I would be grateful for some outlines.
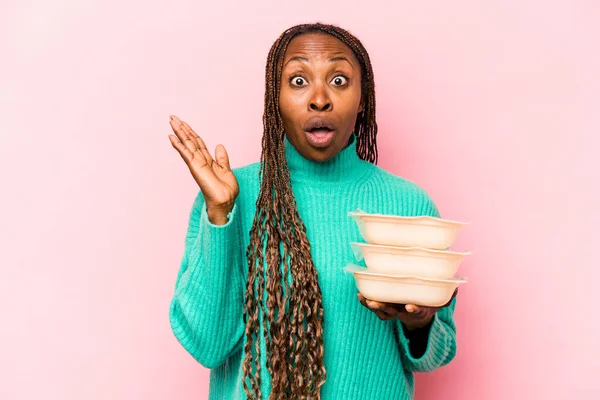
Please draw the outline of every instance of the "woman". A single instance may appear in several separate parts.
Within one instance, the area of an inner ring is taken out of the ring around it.
[[[200,364],[211,369],[210,399],[383,399],[408,399],[413,397],[413,372],[432,370],[451,362],[456,352],[454,316],[455,299],[442,309],[379,303],[358,296],[353,276],[341,270],[353,257],[349,242],[360,241],[360,234],[347,212],[359,209],[372,213],[439,216],[436,206],[420,186],[377,168],[374,80],[368,55],[360,41],[346,31],[330,25],[314,24],[294,26],[283,33],[272,46],[267,61],[262,162],[232,170],[225,147],[218,145],[213,159],[201,138],[187,124],[172,115],[170,141],[186,163],[200,189],[191,212],[183,258],[170,311],[171,326],[179,342]]]

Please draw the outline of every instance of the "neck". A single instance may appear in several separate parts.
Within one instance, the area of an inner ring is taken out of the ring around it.
[[[365,171],[365,162],[358,157],[356,146],[356,137],[352,133],[349,143],[346,147],[330,160],[323,162],[317,162],[307,159],[298,152],[285,135],[284,146],[286,159],[289,167],[292,182],[344,182],[354,180]]]

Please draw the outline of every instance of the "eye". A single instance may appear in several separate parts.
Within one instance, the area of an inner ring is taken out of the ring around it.
[[[347,84],[349,79],[342,75],[337,75],[339,76],[335,76],[331,82],[336,86],[343,86]]]
[[[308,83],[307,82],[303,77],[298,76],[294,76],[290,79],[290,83],[294,86],[298,86],[299,87],[304,86]]]

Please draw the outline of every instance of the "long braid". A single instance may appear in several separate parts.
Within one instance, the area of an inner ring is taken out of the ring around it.
[[[354,132],[357,138],[357,153],[360,158],[373,163],[377,162],[374,78],[369,56],[360,41],[342,28],[318,23],[295,26],[285,31],[271,47],[266,64],[266,83],[260,175],[261,183],[254,220],[250,233],[250,243],[247,249],[248,275],[245,299],[244,316],[246,341],[243,365],[243,383],[248,399],[261,399],[261,335],[265,341],[267,369],[271,377],[271,400],[320,399],[320,387],[325,383],[326,373],[323,361],[323,307],[317,272],[313,262],[305,226],[300,217],[291,185],[290,174],[284,151],[284,126],[279,110],[279,94],[283,61],[287,47],[293,38],[304,33],[324,33],[335,37],[352,49],[360,64],[364,110],[358,114]],[[261,320],[263,329],[260,333]]]

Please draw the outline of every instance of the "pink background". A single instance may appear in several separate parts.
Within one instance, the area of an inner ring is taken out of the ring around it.
[[[382,167],[421,184],[431,194],[445,217],[471,221],[454,248],[475,251],[459,271],[471,280],[462,290],[457,314],[459,354],[450,366],[418,378],[416,399],[600,399],[598,386],[600,331],[596,319],[600,276],[594,243],[599,237],[600,170],[599,71],[600,6],[594,1],[502,1],[396,2],[166,1],[2,1],[0,8],[0,108],[2,140],[0,147],[1,216],[0,343],[0,399],[207,399],[208,373],[180,347],[169,328],[168,308],[182,252],[187,219],[197,187],[167,137],[171,112],[190,122],[211,146],[225,143],[235,167],[259,160],[265,60],[270,45],[283,30],[295,23],[320,21],[338,24],[357,34],[371,53],[376,78]]]

